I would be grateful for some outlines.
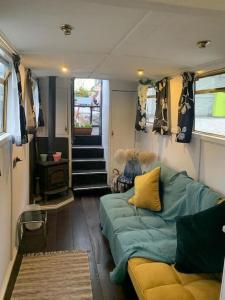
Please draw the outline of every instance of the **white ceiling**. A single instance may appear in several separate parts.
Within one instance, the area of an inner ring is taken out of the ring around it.
[[[21,54],[23,63],[34,70],[37,75],[60,75],[60,67],[65,64],[70,70],[69,76],[137,80],[136,69],[144,68],[146,77],[158,78],[175,74],[185,70],[195,70],[221,67],[225,67],[225,0],[219,0],[96,0],[38,0],[0,0],[0,29],[2,34]],[[70,23],[74,28],[71,36],[65,37],[58,27],[64,23]],[[196,41],[209,38],[213,43],[206,49],[196,49]]]

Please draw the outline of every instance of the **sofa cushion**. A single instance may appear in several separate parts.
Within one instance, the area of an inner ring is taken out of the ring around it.
[[[177,271],[174,267],[164,263],[156,262],[147,259],[139,258],[131,258],[128,262],[128,272],[135,289],[140,300],[186,300],[203,300],[207,299],[214,300],[219,300],[220,287],[221,283],[215,279],[214,275],[210,274],[183,274]]]
[[[195,272],[210,272],[214,273],[218,272],[222,272],[225,252],[225,235],[222,231],[222,228],[225,222],[225,202],[196,214],[182,217],[177,220],[177,241],[176,262],[175,266],[177,270],[188,273]]]
[[[136,176],[135,181],[134,191],[135,191],[134,195],[129,199],[128,203],[136,206],[136,207],[149,209],[153,211],[161,211],[161,205],[159,191],[160,166],[145,174],[140,176]]]
[[[167,167],[162,163],[158,161],[154,162],[151,166],[151,170],[157,167],[161,167],[160,174],[160,196],[161,202],[163,206],[163,212],[165,212],[173,206],[181,197],[185,195],[186,189],[186,187],[188,184],[193,182],[193,179],[189,177],[185,171],[179,172],[178,172]]]

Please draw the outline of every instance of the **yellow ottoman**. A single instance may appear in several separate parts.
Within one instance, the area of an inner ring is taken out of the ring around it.
[[[148,259],[140,258],[131,258],[128,262],[128,272],[137,294],[140,300],[219,300],[221,283],[214,274],[186,274],[178,272],[174,267],[174,266],[159,262],[154,262]]]

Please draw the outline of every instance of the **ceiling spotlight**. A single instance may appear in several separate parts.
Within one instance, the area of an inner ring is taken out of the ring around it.
[[[196,75],[200,75],[206,72],[203,70],[199,70],[195,72],[198,74]]]
[[[64,33],[65,36],[70,35],[71,35],[71,34],[73,27],[69,24],[64,24],[60,26],[60,28]]]
[[[63,73],[67,73],[69,71],[67,67],[63,66],[61,69],[61,70]]]
[[[203,41],[198,41],[197,43],[197,47],[201,49],[201,48],[205,48],[212,42],[209,40],[201,40]]]
[[[138,76],[143,76],[144,74],[144,69],[138,69],[137,72]]]

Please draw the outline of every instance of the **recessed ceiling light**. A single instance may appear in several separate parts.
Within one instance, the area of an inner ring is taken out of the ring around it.
[[[144,74],[144,69],[138,69],[137,72],[138,76],[143,76]]]
[[[60,26],[60,29],[64,32],[65,36],[70,35],[71,35],[71,34],[73,27],[69,24],[64,24]]]
[[[199,70],[195,72],[199,75],[200,75],[206,72],[203,70]]]
[[[67,67],[63,66],[61,69],[61,70],[63,73],[67,73],[69,71]]]
[[[203,41],[198,41],[196,45],[197,45],[197,47],[201,49],[202,48],[206,48],[210,43],[211,45],[211,41],[209,40],[201,40]]]

